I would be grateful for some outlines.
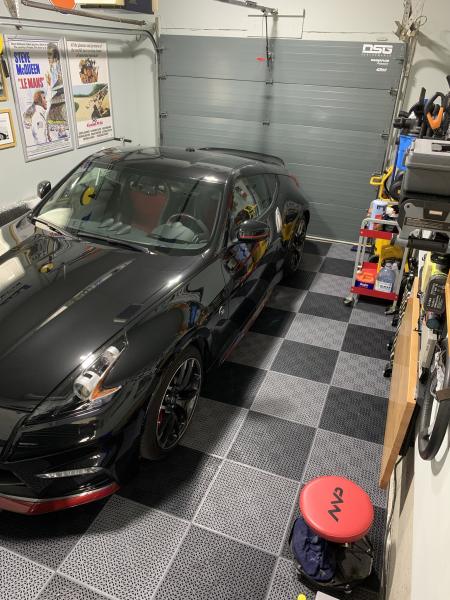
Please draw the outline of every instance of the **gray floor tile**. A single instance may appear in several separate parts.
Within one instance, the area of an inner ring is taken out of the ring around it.
[[[284,531],[289,519],[292,504],[297,494],[298,488],[296,483],[241,465],[227,461],[221,469],[196,518],[195,522],[232,537],[244,543],[249,543],[263,550],[277,554],[283,541]]]
[[[252,405],[252,411],[258,411],[269,415],[294,421],[314,427],[318,426],[319,419],[324,405],[328,390],[327,384],[275,372],[269,371]]]
[[[332,382],[333,386],[367,393],[369,391],[374,395],[389,398],[390,379],[384,377],[383,372],[387,361],[375,358],[353,354],[341,351],[338,358]]]
[[[0,600],[34,600],[51,576],[52,572],[48,569],[35,564],[0,547]],[[6,518],[3,514],[1,518]]]
[[[267,304],[268,307],[294,312],[298,312],[299,309],[308,291],[280,285],[275,287]]]
[[[221,463],[221,460],[185,446],[179,446],[166,456],[164,460],[158,461],[141,461],[139,471],[119,492],[120,495],[136,502],[159,509],[184,519],[192,519],[210,483]]]
[[[300,290],[308,290],[318,274],[316,272],[308,271],[301,269],[289,276],[283,279],[283,285],[294,288]]]
[[[337,351],[299,343],[289,340],[284,340],[282,345],[272,365],[271,369],[275,371],[291,375],[325,383],[330,383],[339,353]]]
[[[388,402],[386,398],[366,394],[341,388],[331,387],[325,405],[320,422],[320,428],[376,443],[382,444],[384,439],[384,433]]]
[[[211,532],[194,526],[187,535],[156,596],[156,600],[260,600],[265,597],[276,560],[274,556]]]
[[[360,309],[360,303],[358,302],[355,308],[351,312],[350,323],[354,324],[388,331],[393,334],[395,330],[392,326],[392,316],[387,316],[382,313],[371,312]]]
[[[276,572],[271,587],[270,592],[268,596],[268,600],[296,600],[299,594],[305,594],[308,599],[313,597],[309,588],[299,581],[296,572],[293,561],[284,558],[280,558],[277,564]]]
[[[282,338],[275,337],[271,335],[266,335],[259,333],[249,331],[227,359],[228,361],[267,370],[269,369],[282,343]]]
[[[310,254],[305,252],[302,257],[300,267],[302,270],[309,271],[318,272],[324,260],[324,257],[317,254]]]
[[[355,262],[356,252],[352,250],[352,245],[348,244],[337,243],[333,243],[328,251],[327,257],[350,261]]]
[[[390,307],[390,304],[383,300],[378,299],[365,296],[359,296],[356,308],[363,311],[368,312],[384,315],[386,310]]]
[[[222,456],[226,455],[236,434],[247,414],[248,410],[205,398],[200,398],[192,421],[187,432],[183,438],[182,444],[206,453]]]
[[[347,330],[347,323],[302,313],[298,313],[292,323],[286,335],[286,339],[315,346],[336,350],[340,350]]]
[[[309,289],[311,292],[315,292],[325,294],[337,296],[343,299],[349,294],[352,281],[352,278],[344,277],[337,275],[333,275],[322,273],[318,273],[316,276]]]
[[[314,435],[314,429],[305,425],[277,418],[256,412],[250,411],[239,433],[228,454],[228,458],[253,466],[257,468],[300,481],[303,473]]]
[[[105,596],[99,594],[89,589],[75,583],[59,575],[55,575],[46,586],[38,597],[38,600],[104,600]]]
[[[15,513],[5,513],[0,520],[0,546],[8,548],[28,558],[33,561],[38,562],[52,569],[58,568],[61,563],[88,528],[99,513],[106,501],[89,504],[66,511],[34,516],[33,518]]]
[[[189,524],[178,519],[114,495],[91,528],[64,562],[60,571],[72,577],[120,600],[150,599],[183,538]]]
[[[386,502],[386,492],[380,489],[378,485],[382,452],[383,446],[332,432],[318,429],[306,470],[304,479],[305,483],[316,477],[324,475],[335,475],[348,477],[363,488],[369,495],[374,505],[384,507]]]

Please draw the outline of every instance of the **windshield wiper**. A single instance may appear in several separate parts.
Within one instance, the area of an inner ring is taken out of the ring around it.
[[[52,232],[57,233],[62,236],[68,237],[75,240],[78,238],[75,235],[56,225],[34,216],[28,214],[28,219],[34,224],[39,224],[43,225],[52,231]]]
[[[88,238],[93,240],[97,240],[111,245],[118,246],[146,253],[150,253],[149,249],[144,246],[140,244],[118,239],[101,236],[97,235],[97,234],[80,231],[78,229],[77,234],[79,238]]]

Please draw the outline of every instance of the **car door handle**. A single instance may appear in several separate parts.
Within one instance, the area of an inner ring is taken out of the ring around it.
[[[224,306],[220,306],[218,310],[218,313],[220,317],[223,317],[225,314],[225,308]]]

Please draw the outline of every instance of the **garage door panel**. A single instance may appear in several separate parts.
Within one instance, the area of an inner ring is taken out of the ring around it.
[[[389,89],[396,86],[401,72],[404,53],[404,44],[388,44],[392,49],[392,55],[374,54],[363,54],[363,42],[335,42],[304,40],[284,40],[274,39],[270,41],[274,57],[272,79],[277,82],[376,89]],[[265,63],[256,59],[265,56],[265,39],[257,39],[191,36],[162,36],[161,43],[164,48],[162,59],[163,70],[167,75],[260,81],[265,81],[269,78]],[[386,71],[377,71],[379,60],[388,60],[385,64]]]
[[[315,86],[311,85],[285,84],[276,83],[272,86],[268,86],[265,94],[266,104],[269,108],[268,118],[270,122],[283,123],[294,123],[300,125],[313,125],[319,127],[360,131],[381,132],[389,129],[391,116],[394,108],[395,99],[385,90],[369,90],[353,88]]]
[[[208,144],[254,150],[279,156],[287,162],[361,171],[367,174],[369,161],[372,171],[380,166],[383,158],[384,148],[383,141],[378,134],[366,134],[359,132],[335,130],[313,127],[306,127],[283,124],[273,124],[266,126],[259,123],[239,120],[192,116],[169,115],[164,124],[164,144],[170,145],[194,146]]]
[[[365,215],[365,211],[362,209],[356,210],[353,208],[332,204],[310,203],[310,223],[307,234],[336,240],[357,242],[360,224]]]
[[[371,172],[355,171],[347,169],[339,169],[309,165],[300,165],[288,162],[287,166],[290,172],[298,178],[303,193],[310,203],[316,201],[322,203],[343,206],[350,208],[359,209],[363,206],[368,207],[370,203],[376,196],[376,190],[368,184]]]
[[[192,36],[165,35],[161,37],[161,44],[164,49],[162,55],[162,69],[167,76],[205,77],[209,78],[260,81],[264,82],[266,78],[266,67],[265,63],[257,61],[257,57],[265,55],[265,40],[261,39]]]
[[[329,88],[318,86],[304,86],[296,84],[282,84],[266,85],[265,83],[201,78],[171,77],[161,83],[163,105],[162,112],[199,116],[229,118],[262,122],[266,120],[277,123],[295,123],[300,125],[360,131],[382,132],[388,129],[395,100],[386,90],[370,90],[339,88]]]
[[[401,73],[404,50],[403,44],[388,44],[387,52],[392,47],[392,54],[363,54],[363,42],[350,42],[318,41],[305,40],[300,43],[296,43],[291,40],[277,40],[273,42],[275,55],[273,76],[275,81],[308,84],[375,89],[388,89],[396,87]],[[376,61],[388,61],[381,65]],[[382,71],[377,68],[387,69]]]
[[[344,169],[360,170],[366,173],[370,163],[372,171],[382,164],[384,152],[384,143],[379,134],[293,125],[272,123],[267,129],[268,133],[267,141],[269,153],[280,156],[287,162],[294,162],[307,165],[314,165]]]
[[[234,120],[194,117],[186,117],[182,115],[169,115],[164,124],[164,145],[185,147],[190,146],[196,147],[207,146],[213,146],[234,148],[238,147],[244,150],[258,150],[268,152],[267,145],[267,132],[260,123]]]
[[[257,82],[213,79],[176,77],[170,77],[161,83],[162,110],[170,114],[228,118],[243,120],[263,122],[266,118],[267,108],[267,103],[270,99],[266,98],[266,85],[262,82]]]

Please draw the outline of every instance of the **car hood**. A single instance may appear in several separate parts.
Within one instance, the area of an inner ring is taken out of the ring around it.
[[[0,406],[30,410],[44,398],[91,353],[95,351],[123,328],[124,320],[120,314],[131,305],[139,305],[138,311],[159,301],[169,292],[182,273],[184,277],[202,260],[201,256],[172,256],[154,253],[148,254],[96,245],[37,233],[4,253],[0,258]]]

